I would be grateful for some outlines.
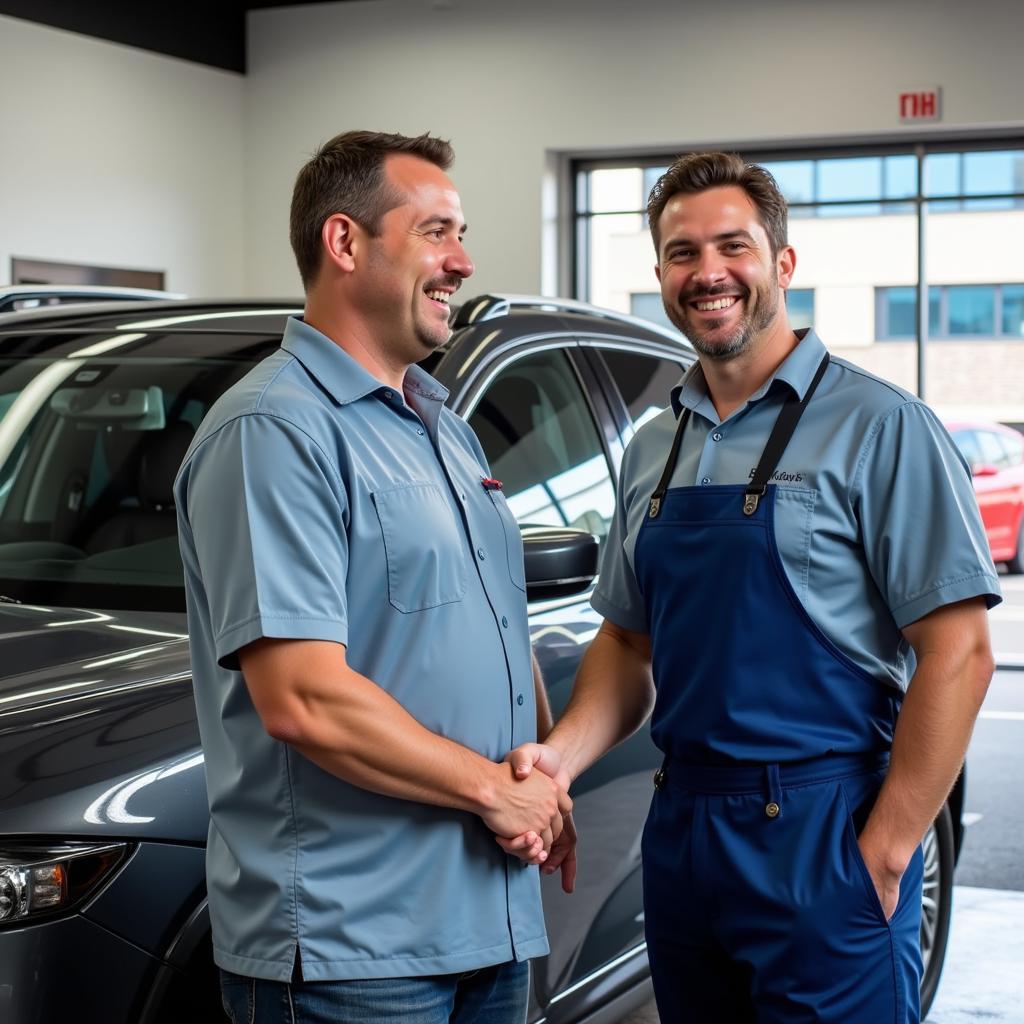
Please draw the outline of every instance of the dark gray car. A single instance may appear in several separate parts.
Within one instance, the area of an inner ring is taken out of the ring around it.
[[[171,483],[194,429],[218,395],[279,344],[285,317],[296,303],[197,303],[179,301],[29,312],[0,318],[0,872],[0,1021],[10,1024],[71,1020],[123,1024],[221,1020],[211,952],[203,868],[207,823],[205,780],[193,705]],[[679,337],[632,318],[558,300],[481,296],[460,307],[452,341],[425,364],[451,391],[450,405],[473,425],[525,534],[532,637],[556,716],[567,701],[579,658],[600,624],[589,604],[597,547],[608,530],[621,451],[638,424],[659,411],[694,353]],[[533,965],[532,1022],[614,1021],[650,997],[643,929],[639,845],[658,756],[644,730],[578,779],[573,792],[581,862],[576,894],[562,895],[556,875],[542,883],[552,953]],[[960,842],[961,784],[926,842],[925,1002],[933,997],[945,949],[953,868]]]

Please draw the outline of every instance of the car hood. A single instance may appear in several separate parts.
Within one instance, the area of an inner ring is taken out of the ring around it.
[[[114,836],[202,842],[207,830],[205,779],[192,693],[184,616],[2,605],[0,615],[0,835]]]

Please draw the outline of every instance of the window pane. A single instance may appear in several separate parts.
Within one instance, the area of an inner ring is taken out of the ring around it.
[[[969,430],[960,430],[952,434],[953,440],[973,471],[976,466],[982,461],[981,452],[974,432]]]
[[[855,217],[878,216],[882,211],[882,205],[878,203],[846,203],[834,205],[817,207],[817,216],[822,217]]]
[[[1024,338],[1024,285],[1004,285],[1002,291],[1002,306],[1001,329],[1002,334],[1017,338]]]
[[[948,332],[950,336],[959,335],[993,335],[994,329],[995,288],[990,286],[956,286],[947,289],[948,316]]]
[[[870,199],[879,198],[882,194],[882,160],[878,157],[825,160],[818,161],[818,201]]]
[[[884,316],[886,323],[885,336],[889,338],[912,338],[916,336],[916,289],[909,287],[881,289],[882,301],[885,305]]]
[[[667,171],[668,167],[649,167],[643,169],[642,198],[642,204],[645,208],[651,191],[658,179]]]
[[[503,482],[507,503],[520,524],[578,526],[604,538],[614,505],[612,481],[597,430],[575,375],[564,352],[550,351],[521,359],[499,374],[468,420],[480,440],[494,475]]]
[[[880,304],[879,315],[883,318],[879,328],[885,331],[884,338],[916,338],[917,328],[917,289],[913,287],[880,288]],[[932,286],[929,290],[929,337],[940,336],[941,289]]]
[[[630,295],[630,312],[634,315],[653,322],[673,330],[677,330],[665,313],[664,306],[660,292],[641,292]]]
[[[1009,437],[1003,436],[1002,441],[1009,451],[1010,459],[1010,465],[1020,465],[1024,460],[1024,436],[1019,435],[1015,437]]]
[[[814,319],[814,289],[788,289],[787,294],[787,307],[790,323],[793,329],[812,328]]]
[[[1010,193],[1016,191],[1024,191],[1024,151],[983,151],[964,154],[963,168],[964,176],[964,193],[970,195]]]
[[[791,203],[805,203],[814,201],[814,162],[809,160],[766,162],[761,165],[773,175],[787,201]]]
[[[1008,454],[1002,445],[999,436],[989,430],[979,430],[975,432],[981,451],[981,460],[984,464],[1001,468],[1008,466],[1009,462]]]
[[[925,156],[925,196],[935,196],[956,195],[960,193],[960,168],[961,154],[955,153],[938,153]]]
[[[911,155],[884,157],[884,194],[886,198],[895,199],[915,196],[917,192],[917,158]]]
[[[611,212],[637,210],[644,208],[646,204],[646,195],[642,196],[643,186],[643,177],[641,169],[637,167],[603,169],[590,172],[590,211],[595,212]]]
[[[669,406],[671,389],[678,383],[684,371],[681,365],[671,361],[615,350],[602,350],[602,355],[610,372],[615,379],[627,407],[634,426],[638,427]]]

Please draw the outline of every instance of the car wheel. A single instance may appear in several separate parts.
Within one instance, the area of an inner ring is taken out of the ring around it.
[[[1020,574],[1024,573],[1024,517],[1023,515],[1018,529],[1016,549],[1013,557],[1007,560],[1006,564],[1009,573],[1014,574]]]
[[[953,873],[955,866],[955,853],[951,812],[947,802],[943,807],[922,841],[924,866],[923,871],[922,914],[920,938],[923,964],[921,991],[921,1020],[925,1018],[935,997],[944,963],[951,918]]]

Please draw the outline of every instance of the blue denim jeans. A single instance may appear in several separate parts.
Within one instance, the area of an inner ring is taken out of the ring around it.
[[[286,983],[251,978],[221,971],[221,990],[224,1009],[233,1024],[385,1024],[525,1024],[529,985],[529,964],[512,962],[457,974],[402,978]]]

